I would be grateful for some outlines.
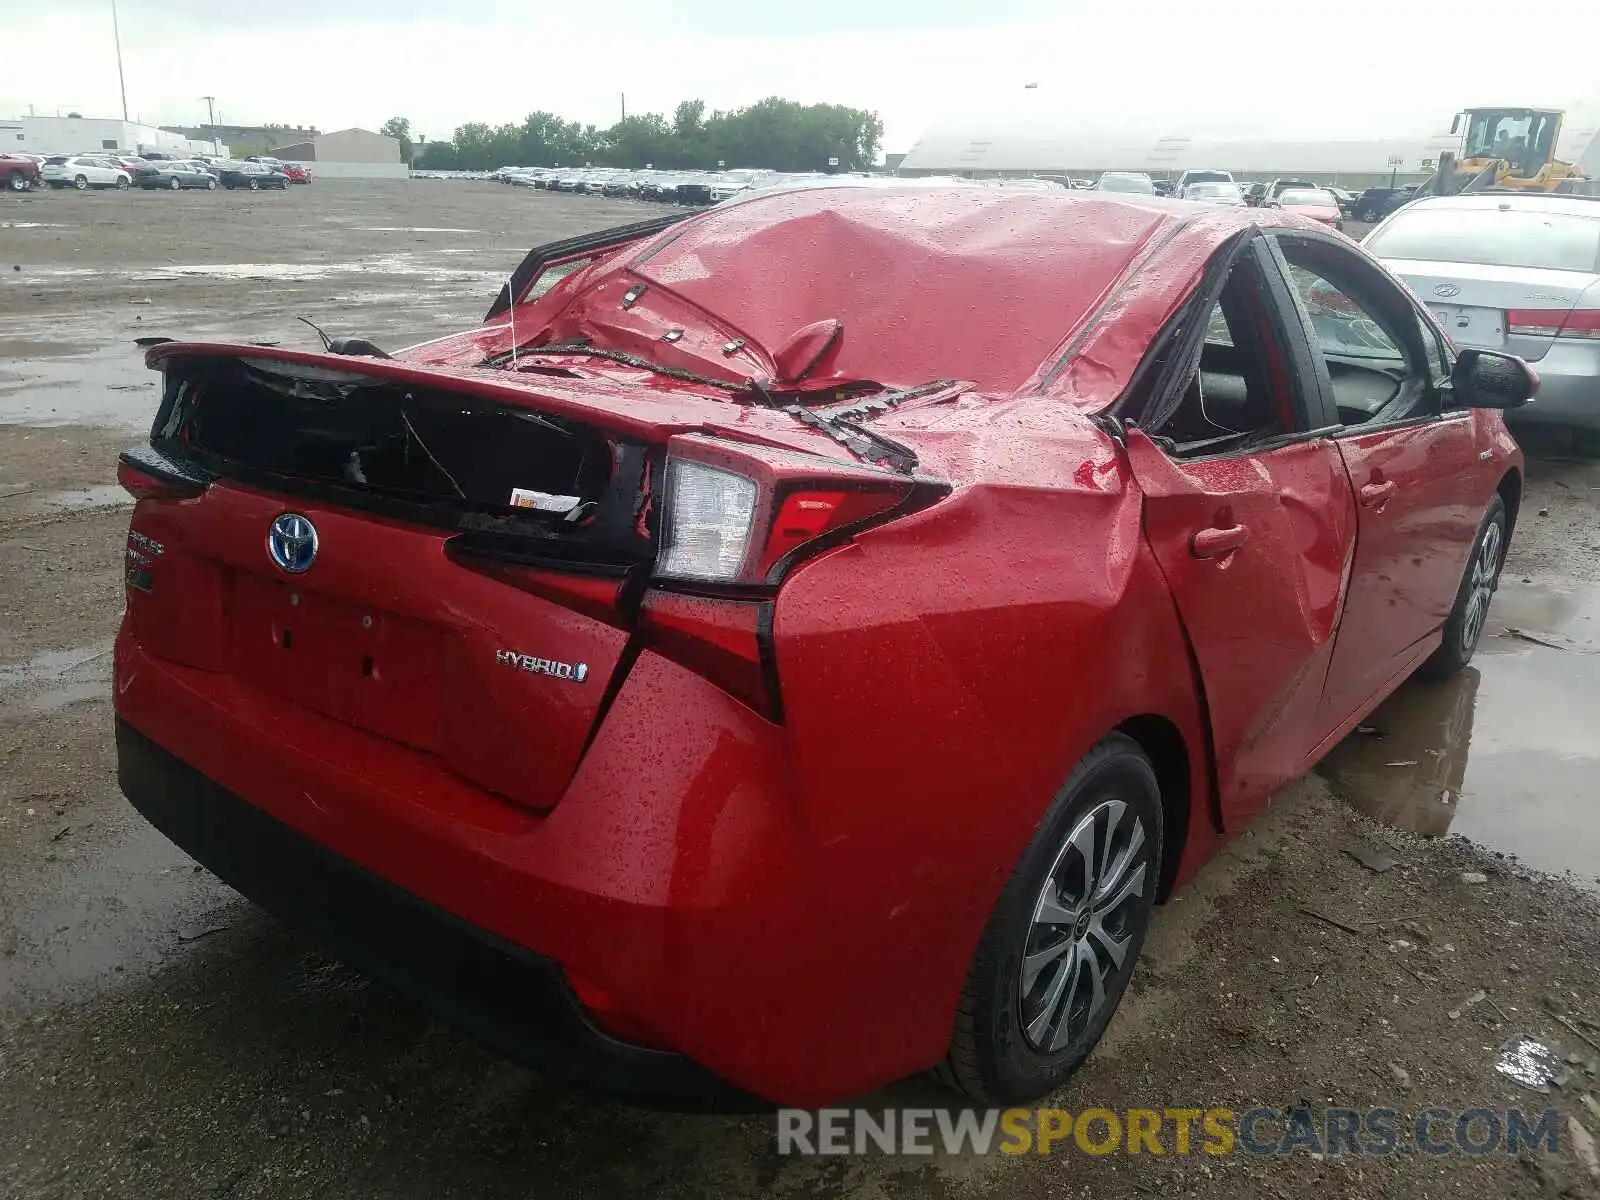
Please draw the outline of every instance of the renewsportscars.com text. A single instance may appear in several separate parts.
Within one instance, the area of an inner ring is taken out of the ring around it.
[[[963,1109],[780,1109],[777,1115],[778,1151],[783,1155],[945,1154],[956,1155],[1081,1153],[1096,1156],[1113,1154],[1286,1156],[1297,1151],[1327,1156],[1420,1156],[1512,1154],[1540,1149],[1553,1154],[1559,1151],[1559,1121],[1555,1111],[1426,1108],[1409,1118],[1390,1108],[1277,1109],[1258,1107],[1240,1110],[1213,1108],[1116,1109],[1090,1108],[1075,1112],[1059,1108]]]

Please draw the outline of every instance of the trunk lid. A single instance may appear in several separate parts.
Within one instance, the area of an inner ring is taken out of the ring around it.
[[[236,347],[169,344],[148,355],[165,373],[164,393],[148,451],[129,452],[131,464],[208,485],[194,498],[141,500],[135,511],[129,543],[129,625],[146,651],[184,665],[222,673],[356,729],[432,754],[473,783],[534,808],[557,802],[584,750],[615,676],[626,669],[633,612],[655,556],[652,498],[658,489],[659,449],[673,432],[726,426],[749,438],[765,423],[770,441],[827,453],[833,445],[779,413],[754,413],[720,399],[664,392],[622,405],[601,386],[586,398],[574,384],[557,394],[514,377],[409,366],[398,362]]]
[[[1549,312],[1567,315],[1599,277],[1587,272],[1510,266],[1412,260],[1385,260],[1385,266],[1402,279],[1430,310],[1453,341],[1462,347],[1501,350],[1534,362],[1544,357],[1554,341],[1553,335],[1512,332],[1507,312]]]

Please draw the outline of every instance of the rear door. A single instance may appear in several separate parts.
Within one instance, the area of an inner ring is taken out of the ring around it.
[[[1200,671],[1210,721],[1222,819],[1230,829],[1243,825],[1277,787],[1292,777],[1323,733],[1317,716],[1354,542],[1354,508],[1349,481],[1333,443],[1317,428],[1316,392],[1309,385],[1310,353],[1280,274],[1264,269],[1260,245],[1243,253],[1229,272],[1220,301],[1226,333],[1213,311],[1199,323],[1210,332],[1201,355],[1203,390],[1192,371],[1161,387],[1185,397],[1171,421],[1155,424],[1160,443],[1134,427],[1126,436],[1130,466],[1145,499],[1145,536],[1171,589]],[[1193,408],[1214,426],[1246,431],[1244,438],[1213,439],[1161,436],[1166,429],[1193,428],[1195,414],[1183,410]],[[1245,404],[1223,408],[1229,378],[1243,381]],[[1194,361],[1192,348],[1170,356],[1173,361]],[[1152,411],[1171,409],[1172,401],[1157,401]]]
[[[1294,231],[1275,238],[1314,349],[1315,374],[1359,508],[1355,561],[1323,706],[1324,722],[1333,729],[1370,708],[1394,677],[1412,666],[1448,616],[1480,519],[1497,482],[1495,465],[1478,459],[1478,424],[1468,410],[1441,410],[1446,357],[1409,296],[1342,240]]]

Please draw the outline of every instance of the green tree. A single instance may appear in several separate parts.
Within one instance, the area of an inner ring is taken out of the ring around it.
[[[389,118],[380,128],[380,134],[394,138],[399,142],[400,153],[403,161],[409,164],[413,161],[415,149],[411,139],[410,119],[398,116]]]
[[[632,114],[605,130],[564,120],[553,112],[530,112],[522,122],[494,127],[475,122],[457,128],[452,142],[431,142],[422,148],[418,164],[438,169],[491,170],[504,166],[581,166],[590,163],[632,168],[713,168],[719,160],[731,167],[767,168],[788,171],[863,170],[875,163],[884,128],[877,114],[840,105],[804,105],[774,96],[745,108],[707,115],[704,102],[695,98],[678,103],[670,120],[660,113]],[[397,118],[401,128],[409,145],[409,123]],[[383,131],[397,137],[392,121]]]

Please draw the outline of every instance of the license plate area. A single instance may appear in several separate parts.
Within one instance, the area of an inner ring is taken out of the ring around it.
[[[1457,344],[1479,347],[1501,347],[1505,340],[1505,313],[1501,310],[1488,308],[1431,303],[1428,307],[1446,334]]]
[[[447,645],[446,634],[424,623],[308,589],[298,582],[277,581],[237,572],[232,596],[230,645],[233,674],[248,682],[307,708],[392,740],[434,752],[439,746],[440,676]]]

